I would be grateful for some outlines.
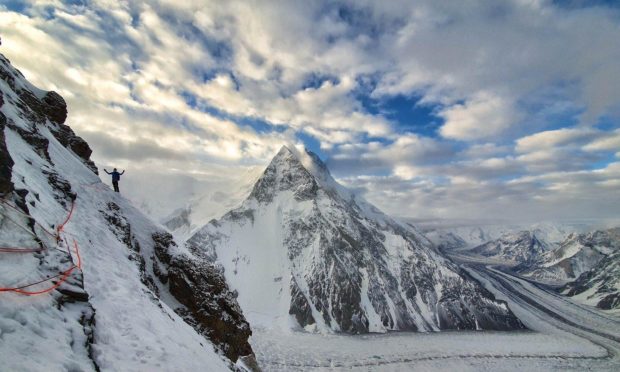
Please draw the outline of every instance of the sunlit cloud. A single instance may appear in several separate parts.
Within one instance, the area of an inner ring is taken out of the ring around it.
[[[304,145],[324,157],[337,178],[392,214],[422,217],[503,217],[508,210],[513,218],[612,215],[620,210],[620,200],[612,196],[619,179],[617,164],[620,145],[620,47],[618,43],[619,9],[606,5],[567,7],[552,1],[504,1],[480,0],[467,2],[405,1],[265,1],[258,4],[241,1],[159,1],[137,2],[95,1],[79,4],[51,0],[14,2],[0,6],[0,50],[39,88],[58,91],[69,102],[69,124],[93,146],[93,158],[101,166],[115,164],[140,170],[141,178],[172,172],[185,182],[201,175],[218,175],[235,183],[236,175],[256,166],[264,166],[283,143]]]

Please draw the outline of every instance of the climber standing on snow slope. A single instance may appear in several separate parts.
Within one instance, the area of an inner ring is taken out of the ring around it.
[[[117,168],[114,168],[112,172],[108,172],[104,167],[104,171],[108,174],[112,175],[112,181],[113,187],[115,192],[119,192],[119,188],[118,183],[120,179],[120,176],[124,174],[125,170],[123,170],[120,174],[117,170]]]

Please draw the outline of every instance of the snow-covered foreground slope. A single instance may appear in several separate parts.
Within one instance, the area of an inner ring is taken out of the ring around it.
[[[99,181],[94,164],[88,160],[90,152],[87,144],[63,124],[67,113],[63,98],[55,93],[41,91],[31,85],[0,55],[0,202],[0,247],[39,250],[33,253],[0,252],[0,326],[0,369],[8,371],[33,371],[100,370],[112,371],[201,370],[227,370],[233,366],[232,361],[251,360],[252,351],[247,339],[251,332],[224,280],[212,265],[178,246],[167,232],[147,218],[120,195],[112,192]],[[59,287],[48,292],[31,296],[6,290],[58,275],[74,265],[79,265],[67,273],[67,282],[60,282],[61,276],[22,289],[35,293],[59,283]],[[55,230],[66,219],[60,241],[56,241]]]
[[[322,162],[312,153],[305,154],[283,147],[269,165],[249,196],[240,207],[202,228],[187,243],[193,253],[218,262],[223,268],[227,281],[239,294],[238,300],[253,326],[288,328],[357,333],[397,330],[486,329],[518,329],[523,326],[504,303],[495,300],[492,295],[434,250],[430,242],[412,227],[394,221],[335,182]]]

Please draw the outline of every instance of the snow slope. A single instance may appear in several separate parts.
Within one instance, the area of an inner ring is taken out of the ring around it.
[[[398,223],[338,184],[331,176],[325,165],[313,153],[300,153],[294,148],[283,147],[274,158],[241,206],[199,230],[187,243],[191,251],[220,264],[231,287],[239,293],[239,303],[253,326],[301,329],[326,332],[339,331],[352,333],[381,332],[392,330],[491,329],[513,329],[523,327],[503,302],[497,301],[479,285],[436,251],[428,240],[412,227]]]
[[[0,54],[0,202],[0,246],[42,249],[37,253],[0,253],[0,286],[7,288],[35,282],[71,267],[78,260],[76,247],[79,247],[81,269],[73,270],[66,281],[55,290],[34,296],[5,291],[0,292],[0,357],[2,370],[55,371],[78,370],[131,371],[146,370],[230,370],[237,357],[251,354],[247,340],[250,331],[226,286],[221,284],[203,295],[218,303],[205,303],[204,309],[217,310],[232,320],[225,324],[229,337],[218,334],[192,312],[191,301],[178,290],[179,285],[200,286],[200,281],[187,279],[182,270],[198,270],[217,282],[218,274],[209,266],[175,244],[164,229],[147,218],[128,201],[102,184],[89,157],[88,145],[65,125],[66,107],[61,97],[55,93],[42,91],[34,87]],[[43,230],[52,232],[70,215],[60,242]],[[56,279],[25,288],[32,291],[48,288]],[[246,340],[231,342],[236,333]]]

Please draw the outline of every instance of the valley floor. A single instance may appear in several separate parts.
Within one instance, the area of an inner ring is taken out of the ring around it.
[[[435,371],[445,370],[474,371],[575,370],[620,371],[620,318],[576,303],[521,279],[479,263],[462,264],[474,276],[499,298],[507,301],[514,312],[530,330],[518,332],[477,332],[407,333],[376,334],[359,336],[327,335],[259,329],[255,329],[252,341],[259,362],[265,371],[347,370],[362,371]]]

